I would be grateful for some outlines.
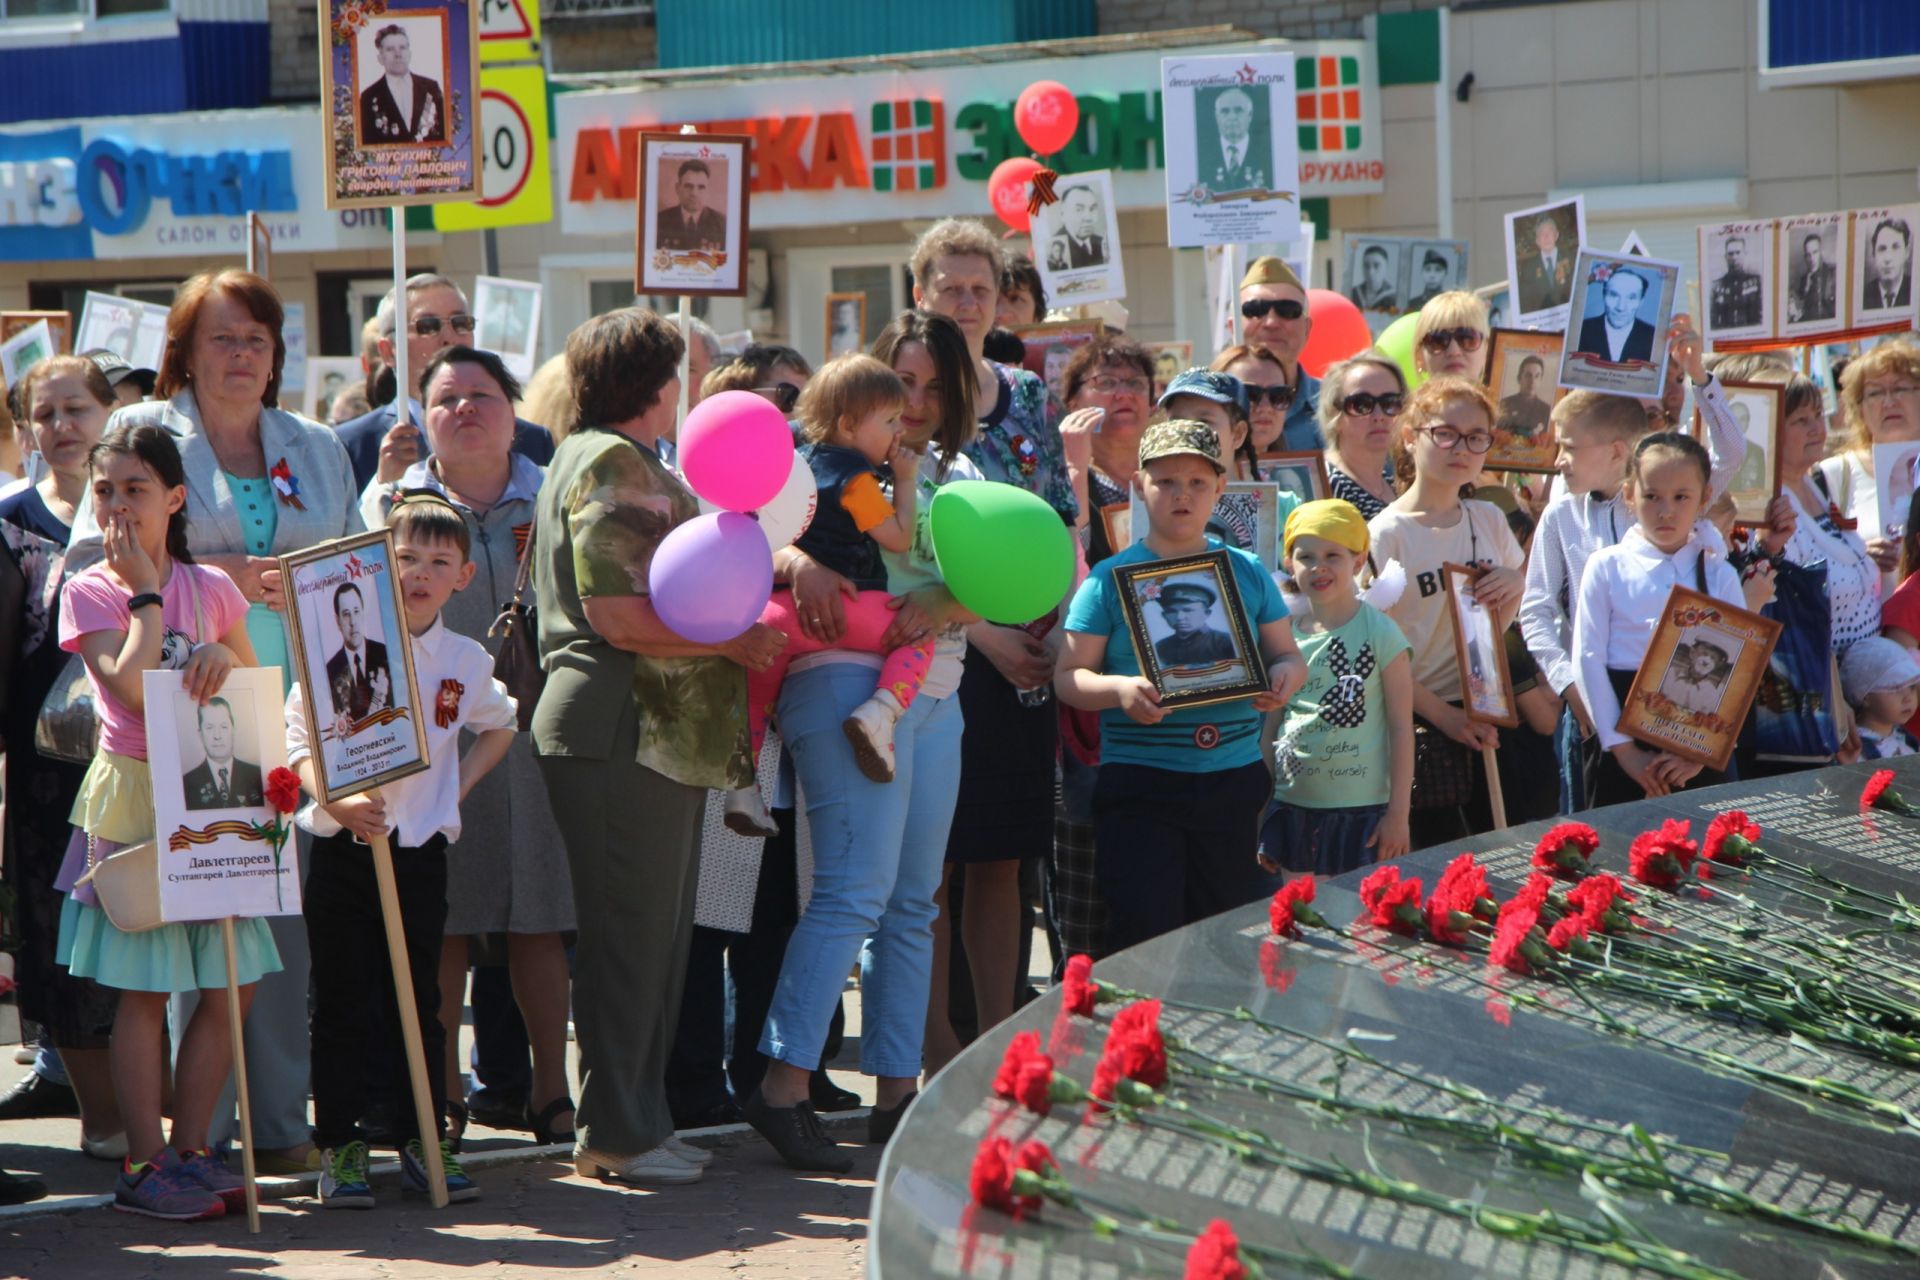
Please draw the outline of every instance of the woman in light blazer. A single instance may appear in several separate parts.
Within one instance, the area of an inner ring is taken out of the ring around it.
[[[156,384],[157,400],[119,409],[108,424],[157,423],[176,435],[187,478],[188,545],[195,561],[225,570],[251,603],[246,626],[261,666],[278,665],[291,681],[283,598],[275,557],[364,529],[349,457],[332,430],[276,407],[285,352],[282,303],[266,280],[245,271],[229,269],[197,275],[183,285],[169,313],[166,350]],[[262,1173],[293,1173],[319,1168],[306,1118],[309,1067],[307,1023],[308,947],[302,918],[287,915],[270,921],[285,968],[260,983],[245,1028],[254,1135]],[[101,558],[101,539],[89,496],[76,513],[66,569],[71,574]],[[223,1141],[232,1108],[228,1098],[217,1109],[213,1141]],[[175,1027],[183,1027],[196,996],[175,996]]]

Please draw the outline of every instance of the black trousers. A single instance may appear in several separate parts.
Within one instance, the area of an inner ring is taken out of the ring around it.
[[[1594,788],[1596,806],[1637,802],[1648,798],[1644,789],[1632,779],[1609,751],[1601,751]],[[1636,674],[1630,670],[1610,669],[1608,674],[1617,699],[1624,706]],[[1728,773],[1704,767],[1683,789],[1694,789],[1717,785],[1730,780]]]
[[[359,1137],[359,1121],[373,1097],[402,1099],[394,1125],[397,1144],[419,1136],[403,1055],[381,1050],[403,1042],[370,848],[344,833],[313,841],[303,907],[312,961],[310,1033],[315,1144],[328,1149]],[[393,864],[416,1006],[410,1014],[419,1020],[436,1128],[443,1128],[445,1103],[444,1033],[439,1020],[439,964],[446,911],[447,841],[438,834],[421,847],[393,846]]]
[[[1265,763],[1257,762],[1217,772],[1189,773],[1125,763],[1103,763],[1093,797],[1096,881],[1110,911],[1107,943],[1114,952],[1218,913],[1265,897],[1277,887],[1278,878],[1264,871],[1257,862],[1259,829],[1272,784]]]

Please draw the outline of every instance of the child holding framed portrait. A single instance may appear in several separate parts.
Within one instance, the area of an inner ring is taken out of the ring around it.
[[[1097,878],[1110,912],[1107,944],[1117,950],[1267,894],[1273,886],[1257,860],[1257,832],[1272,787],[1260,747],[1263,715],[1288,703],[1307,675],[1278,588],[1256,558],[1207,536],[1205,524],[1226,483],[1220,435],[1205,423],[1178,419],[1149,426],[1140,439],[1138,484],[1145,497],[1145,536],[1094,567],[1071,601],[1055,688],[1064,704],[1101,713],[1102,763],[1092,802]]]

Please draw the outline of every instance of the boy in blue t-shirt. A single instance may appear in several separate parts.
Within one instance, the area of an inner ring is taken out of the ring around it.
[[[1114,951],[1267,895],[1272,885],[1257,860],[1258,831],[1272,784],[1259,742],[1264,713],[1283,707],[1307,678],[1279,590],[1254,555],[1226,547],[1247,620],[1256,633],[1269,684],[1267,692],[1242,701],[1168,710],[1142,669],[1126,623],[1114,570],[1125,566],[1221,549],[1223,544],[1205,533],[1207,521],[1225,486],[1219,436],[1211,426],[1186,419],[1151,425],[1141,437],[1136,478],[1149,517],[1147,536],[1094,568],[1073,598],[1064,628],[1066,641],[1054,685],[1064,704],[1101,712],[1102,769],[1092,797],[1096,879],[1111,914],[1107,942]]]

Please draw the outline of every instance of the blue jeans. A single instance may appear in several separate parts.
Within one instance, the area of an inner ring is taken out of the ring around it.
[[[837,663],[789,675],[778,703],[780,734],[790,752],[806,802],[814,859],[812,898],[791,936],[759,1047],[768,1058],[808,1070],[818,1067],[830,1019],[856,957],[862,971],[861,1071],[876,1077],[910,1078],[919,1075],[929,993],[935,902],[958,789],[962,717],[958,698],[917,698],[895,728],[896,778],[889,784],[874,783],[861,773],[841,725],[849,713],[874,693],[876,672],[863,664]]]

